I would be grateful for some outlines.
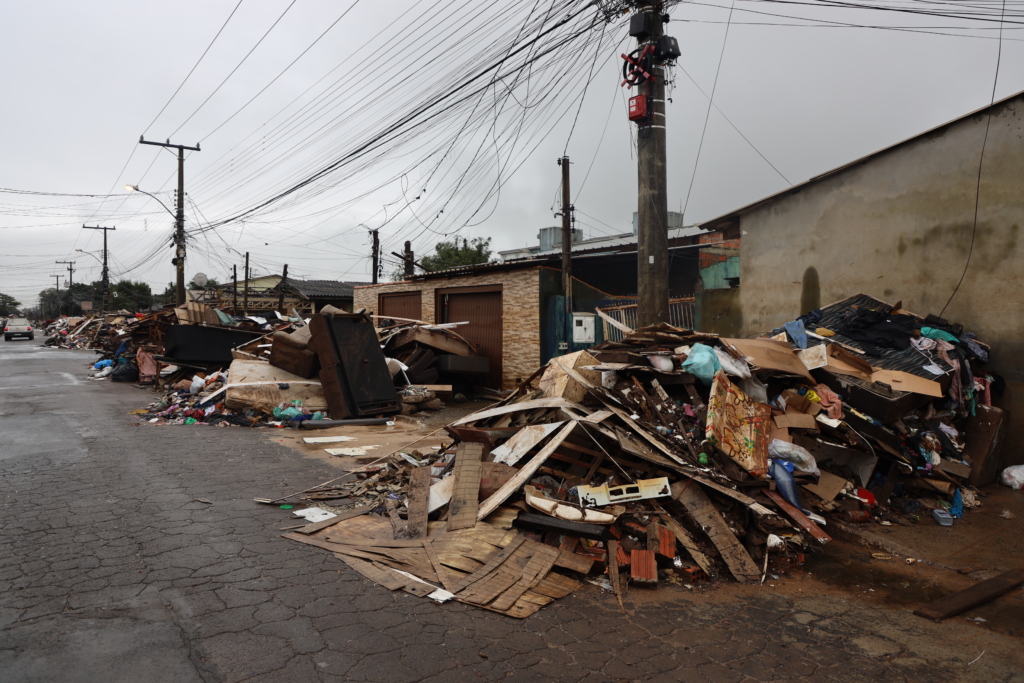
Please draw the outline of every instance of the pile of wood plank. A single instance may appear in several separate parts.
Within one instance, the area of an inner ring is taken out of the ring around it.
[[[432,454],[403,457],[409,484],[372,508],[364,506],[288,534],[288,538],[328,549],[361,574],[391,590],[401,589],[439,601],[452,599],[521,618],[575,589],[587,575],[605,575],[621,606],[625,589],[712,580],[761,581],[768,567],[790,566],[805,545],[830,539],[810,517],[779,495],[764,475],[769,419],[750,419],[748,402],[734,400],[742,393],[721,371],[714,376],[719,390],[733,400],[715,399],[716,386],[706,386],[680,367],[687,353],[679,349],[703,342],[717,344],[717,338],[663,325],[630,333],[623,342],[552,359],[508,398],[446,426],[454,442]]]

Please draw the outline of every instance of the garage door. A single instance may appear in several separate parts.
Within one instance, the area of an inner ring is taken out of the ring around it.
[[[378,315],[385,316],[391,316],[416,320],[422,320],[421,291],[381,294],[378,298]]]
[[[477,353],[490,359],[490,371],[487,384],[492,388],[502,389],[502,338],[503,332],[502,293],[500,289],[488,291],[480,291],[476,288],[466,288],[474,291],[438,290],[438,309],[441,314],[439,322],[459,322],[468,321],[468,325],[459,326],[456,330],[460,335],[476,343],[479,349]]]

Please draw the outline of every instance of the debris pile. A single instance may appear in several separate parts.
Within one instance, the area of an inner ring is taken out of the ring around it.
[[[480,382],[490,370],[489,358],[478,355],[478,345],[458,334],[456,330],[462,323],[431,324],[407,319],[375,316],[380,325],[378,331],[385,353],[392,360],[389,364],[397,383],[404,385],[437,385],[443,380],[472,385]]]
[[[625,583],[638,587],[728,579],[752,583],[800,564],[806,547],[829,542],[828,525],[838,520],[913,523],[929,508],[955,517],[978,502],[972,481],[995,446],[999,427],[976,430],[978,416],[992,410],[985,393],[999,378],[979,372],[989,350],[969,333],[946,321],[918,316],[860,294],[808,314],[759,339],[727,339],[661,324],[629,332],[622,340],[553,359],[508,398],[445,427],[454,442],[433,454],[401,453],[386,456],[387,485],[374,465],[351,474],[352,482],[330,483],[295,495],[314,505],[327,490],[352,497],[333,499],[330,516],[285,536],[332,551],[357,572],[384,586],[443,601],[452,599],[523,618],[588,580],[610,587],[621,605]]]

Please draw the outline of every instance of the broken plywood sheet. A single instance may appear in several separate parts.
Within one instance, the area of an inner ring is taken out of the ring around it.
[[[234,360],[229,367],[230,382],[227,387],[225,405],[234,410],[254,409],[270,412],[282,402],[289,402],[296,399],[302,400],[303,406],[313,412],[327,410],[327,404],[323,389],[319,382],[306,379],[261,361]]]
[[[540,398],[512,403],[470,414],[452,423],[452,427],[475,422],[492,417],[542,408],[553,408],[568,409],[586,415],[592,411],[580,405],[561,398]]]
[[[767,472],[768,439],[771,429],[771,407],[755,401],[731,382],[723,371],[718,371],[713,381],[709,400],[706,429],[706,438],[738,464],[756,477]]]
[[[483,445],[479,443],[461,443],[458,448],[455,458],[453,493],[449,509],[448,526],[449,531],[476,526],[479,497]]]
[[[538,388],[542,391],[544,397],[560,397],[576,403],[581,403],[585,397],[589,386],[599,386],[601,382],[601,373],[586,369],[586,367],[595,365],[599,362],[587,352],[582,350],[570,354],[552,359],[548,364],[538,384]],[[568,373],[567,369],[575,370],[587,383],[583,383]]]

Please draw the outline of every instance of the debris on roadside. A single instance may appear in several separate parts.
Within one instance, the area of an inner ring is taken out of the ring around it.
[[[970,425],[984,407],[996,412],[985,393],[996,379],[978,370],[989,349],[958,327],[859,295],[804,316],[758,339],[728,339],[661,324],[628,332],[622,340],[552,359],[507,398],[445,426],[453,442],[432,455],[395,453],[377,460],[396,470],[397,491],[386,487],[387,498],[344,502],[337,517],[285,536],[332,551],[356,571],[386,587],[427,595],[422,583],[457,600],[521,618],[575,589],[585,576],[605,574],[619,604],[626,588],[725,580],[755,583],[800,563],[806,547],[827,543],[830,520],[910,524],[935,511],[952,520],[980,503],[972,484],[1000,429],[988,429],[989,440],[980,444]],[[361,484],[346,483],[331,491],[366,493]],[[302,494],[310,504],[325,492],[313,489]],[[409,388],[401,393],[419,398],[428,392]]]

